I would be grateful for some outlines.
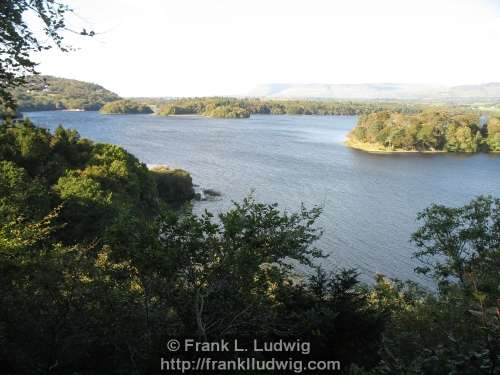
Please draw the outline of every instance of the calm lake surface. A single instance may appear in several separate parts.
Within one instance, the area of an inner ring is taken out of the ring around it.
[[[500,195],[500,157],[486,154],[470,155],[417,155],[413,154],[375,155],[349,149],[343,145],[346,134],[355,125],[356,117],[338,116],[254,116],[249,119],[211,119],[193,116],[164,117],[149,115],[102,115],[96,112],[74,112],[50,111],[25,114],[39,125],[53,130],[59,124],[78,130],[82,136],[97,141],[121,145],[147,164],[165,164],[186,169],[191,173],[195,184],[220,191],[223,195],[220,200],[195,203],[195,210],[223,211],[229,207],[232,200],[240,200],[254,189],[257,200],[268,202],[278,202],[283,209],[296,210],[303,201],[308,206],[321,205],[325,208],[319,224],[324,230],[324,235],[317,245],[331,256],[322,261],[325,267],[331,269],[344,266],[357,267],[366,282],[377,272],[393,277],[429,282],[414,275],[413,270],[417,263],[411,257],[414,247],[409,241],[410,235],[417,227],[416,214],[434,202],[450,205],[461,205],[479,194]]]

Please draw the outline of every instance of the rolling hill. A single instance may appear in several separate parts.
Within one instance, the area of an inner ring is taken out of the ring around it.
[[[28,78],[27,84],[14,90],[14,96],[18,104],[19,110],[24,111],[56,110],[61,109],[84,110],[99,110],[105,103],[121,99],[116,93],[110,91],[99,85],[91,83],[75,80],[42,75],[36,75]]]

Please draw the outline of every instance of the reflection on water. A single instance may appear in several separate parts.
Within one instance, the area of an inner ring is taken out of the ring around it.
[[[197,203],[194,210],[225,210],[233,200],[240,200],[253,189],[258,200],[279,203],[284,209],[297,209],[302,201],[307,205],[321,205],[325,208],[320,222],[325,234],[318,244],[330,257],[323,261],[326,267],[354,266],[368,279],[375,273],[383,273],[393,277],[417,279],[412,269],[417,265],[410,255],[415,249],[408,241],[417,224],[415,220],[417,212],[435,202],[459,206],[479,194],[500,195],[500,157],[492,155],[417,155],[413,154],[383,155],[368,154],[346,148],[342,143],[346,134],[355,124],[356,117],[334,116],[323,117],[309,116],[254,116],[249,119],[210,119],[194,116],[163,117],[150,115],[119,115],[107,116],[94,112],[59,112],[53,111],[27,114],[37,123],[53,130],[58,124],[77,129],[85,137],[122,146],[146,163],[165,164],[186,169],[192,174],[195,184],[222,192],[223,198]]]

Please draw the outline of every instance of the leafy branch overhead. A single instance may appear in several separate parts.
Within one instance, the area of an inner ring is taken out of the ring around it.
[[[55,46],[66,52],[72,47],[65,45],[63,32],[67,31],[86,36],[93,36],[95,32],[84,29],[80,32],[76,32],[68,28],[66,24],[67,14],[73,12],[69,6],[53,0],[1,0],[0,5],[0,104],[9,108],[14,108],[15,104],[10,89],[25,82],[25,76],[36,73],[36,64],[29,53],[47,50]],[[36,32],[34,27],[28,20],[28,14],[40,22],[42,31]]]

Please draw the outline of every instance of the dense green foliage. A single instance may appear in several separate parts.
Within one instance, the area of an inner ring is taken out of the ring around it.
[[[439,111],[427,110],[415,115],[406,115],[398,113],[384,112],[370,114],[360,118],[356,126],[349,135],[349,140],[353,145],[360,144],[362,149],[365,145],[388,151],[436,151],[459,152],[499,151],[500,123],[498,118],[490,117],[486,123],[482,124],[480,115],[475,113],[456,113],[448,111]]]
[[[163,165],[150,168],[152,174],[156,181],[159,196],[164,201],[174,205],[179,202],[183,202],[194,198],[195,197],[191,175],[182,169],[173,169]]]
[[[10,89],[24,83],[24,79],[27,74],[34,74],[36,63],[30,59],[30,52],[51,48],[51,41],[62,48],[62,38],[60,32],[65,27],[64,20],[65,13],[69,10],[67,6],[53,1],[41,0],[3,0],[0,7],[0,105],[13,109],[15,105]],[[42,20],[44,27],[44,33],[43,38],[35,33],[26,21],[26,15],[29,13]]]
[[[3,123],[0,130],[0,366],[7,374],[58,373],[149,373],[157,371],[159,358],[165,355],[164,344],[168,336],[219,339],[228,335],[259,335],[272,337],[277,332],[290,339],[314,333],[324,348],[337,348],[329,355],[345,362],[371,367],[378,362],[377,347],[381,337],[383,319],[368,303],[368,293],[359,288],[355,273],[349,272],[303,280],[296,277],[290,259],[309,267],[322,253],[312,245],[321,233],[313,226],[320,210],[301,210],[297,213],[282,213],[273,205],[260,204],[249,198],[215,219],[208,213],[200,217],[187,213],[180,215],[167,212],[161,202],[192,196],[191,178],[183,171],[157,168],[152,172],[121,148],[81,139],[76,132],[58,128],[53,135],[27,121],[19,124]],[[365,351],[373,354],[359,356]]]
[[[228,98],[211,98],[204,101],[185,99],[168,102],[160,107],[158,114],[163,115],[199,114],[210,117],[229,118],[248,118],[250,115],[250,111],[244,107],[243,102]]]
[[[434,205],[422,212],[418,217],[424,224],[412,237],[419,250],[415,255],[424,265],[417,272],[432,275],[438,286],[437,293],[432,294],[412,283],[405,283],[379,278],[374,293],[374,300],[389,313],[391,320],[384,334],[383,362],[374,373],[381,374],[500,374],[500,274],[500,200],[487,197],[479,197],[463,207],[456,208]]]
[[[414,285],[379,277],[374,287],[360,285],[355,270],[342,270],[329,274],[313,265],[324,254],[313,245],[322,233],[314,224],[321,210],[301,208],[297,213],[281,212],[276,205],[259,204],[251,196],[215,217],[208,212],[199,216],[186,212],[166,211],[167,203],[193,197],[191,178],[185,172],[158,166],[151,171],[120,147],[82,140],[76,132],[58,128],[53,135],[27,122],[0,126],[0,368],[7,374],[56,373],[121,374],[157,372],[169,337],[189,337],[213,341],[229,336],[312,340],[314,356],[340,361],[345,372],[364,374],[497,374],[499,366],[498,263],[500,259],[500,201],[482,196],[461,209],[434,205],[420,214],[422,227],[412,236],[423,264],[417,271],[434,276],[439,289],[433,293]],[[310,276],[298,274],[293,264],[301,264]]]
[[[197,114],[216,117],[247,117],[251,114],[270,114],[281,115],[285,114],[296,115],[356,115],[388,110],[405,113],[414,113],[422,109],[422,105],[410,103],[382,102],[334,101],[328,100],[322,101],[304,100],[300,101],[294,100],[271,100],[249,99],[223,98],[211,97],[213,98],[198,98],[180,99],[168,101],[160,107],[158,114],[162,115],[185,114]]]
[[[57,232],[61,239],[72,241],[84,236],[89,240],[97,238],[105,240],[120,220],[139,221],[145,217],[151,217],[159,212],[162,202],[159,196],[155,176],[139,161],[120,147],[104,144],[95,144],[85,139],[81,139],[76,131],[58,128],[53,135],[46,130],[34,126],[28,121],[16,124],[4,124],[0,129],[0,157],[3,173],[1,177],[4,185],[11,187],[5,190],[5,206],[1,208],[13,215],[3,215],[3,220],[12,220],[19,215],[28,220],[40,220],[52,210],[60,206],[58,219],[66,225],[64,229]],[[42,208],[30,203],[35,197],[20,201],[12,198],[10,194],[19,194],[23,196],[25,190],[16,191],[25,185],[29,186],[39,193],[37,199],[45,200],[48,205]],[[165,187],[180,192],[179,184],[188,191],[193,190],[189,176],[172,176],[171,180],[165,183]],[[179,194],[179,200],[184,200],[185,195]],[[174,198],[170,196],[169,201],[173,202]]]
[[[258,203],[251,196],[215,217],[206,211],[203,215],[168,210],[194,196],[191,178],[186,172],[157,166],[152,171],[120,147],[83,140],[76,131],[59,128],[52,134],[26,121],[0,123],[0,374],[157,374],[168,337],[190,337],[213,341],[230,336],[313,341],[313,356],[338,360],[346,374],[500,374],[499,266],[500,262],[500,200],[482,196],[457,209],[434,204],[419,215],[422,225],[411,238],[419,250],[415,255],[423,264],[416,272],[433,276],[438,289],[433,293],[410,283],[378,277],[374,287],[359,284],[355,270],[340,270],[329,275],[313,263],[324,255],[313,245],[322,233],[314,226],[321,210],[303,208],[294,213],[279,211],[278,206]],[[363,118],[351,136],[392,149],[471,151],[482,149],[500,152],[500,119],[491,117],[482,127],[477,116],[433,112],[414,116],[380,113]],[[36,39],[24,21],[23,14],[31,9],[44,22],[48,36],[61,46],[59,31],[64,28],[64,15],[68,8],[54,1],[4,1],[0,6],[0,97],[6,105],[13,103],[8,89],[35,68],[27,53],[47,47]],[[249,113],[300,114],[363,114],[385,110],[406,113],[415,111],[415,106],[385,103],[268,101],[211,98],[174,101],[162,108],[161,114],[195,113],[219,117],[248,117]],[[117,96],[97,86],[58,80],[51,87],[33,77],[36,88],[16,88],[16,94],[25,109],[97,109]],[[292,263],[314,272],[298,275]]]
[[[0,121],[9,119],[13,119],[20,118],[22,117],[20,112],[16,110],[11,109],[10,107],[0,106]]]
[[[248,109],[243,108],[236,106],[220,106],[212,109],[208,109],[202,114],[209,117],[228,118],[246,118],[250,117],[250,113]]]
[[[24,111],[58,110],[65,109],[98,110],[106,103],[118,100],[118,95],[98,85],[90,83],[75,80],[59,78],[50,76],[35,75],[26,78],[26,83],[13,89],[13,95],[17,103],[19,110]]]
[[[487,136],[486,141],[490,151],[495,152],[500,152],[500,117],[490,117],[486,125],[486,132]]]
[[[153,113],[152,109],[148,106],[131,100],[119,100],[110,102],[103,105],[103,106],[100,110],[101,113],[108,114],[148,114]]]
[[[121,220],[113,220],[116,210],[112,210],[114,196],[92,177],[99,172],[68,174],[59,179],[53,194],[63,203],[44,216],[51,204],[51,195],[46,192],[42,176],[32,177],[13,161],[5,161],[2,171],[2,210],[9,213],[0,225],[0,363],[7,374],[58,373],[154,373],[158,371],[160,357],[164,356],[166,338],[191,336],[214,340],[230,335],[282,336],[291,338],[314,334],[335,359],[370,367],[377,363],[377,349],[384,320],[368,303],[368,294],[357,286],[356,274],[349,272],[329,276],[321,272],[309,281],[296,278],[288,260],[308,265],[322,253],[311,245],[320,233],[312,226],[320,211],[303,209],[297,213],[282,213],[273,205],[259,204],[250,198],[215,219],[209,213],[202,216],[166,214],[149,219],[141,210],[131,211]],[[84,160],[88,144],[78,141],[74,144],[77,160]],[[98,152],[93,160],[105,160],[116,153]],[[106,169],[123,170],[119,165],[108,165]],[[28,212],[28,206],[39,209],[36,214]],[[76,224],[80,226],[76,232],[71,229]],[[60,235],[71,230],[71,236]]]

